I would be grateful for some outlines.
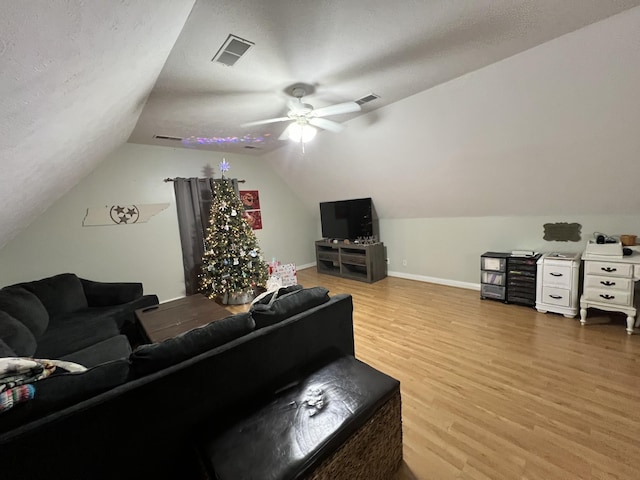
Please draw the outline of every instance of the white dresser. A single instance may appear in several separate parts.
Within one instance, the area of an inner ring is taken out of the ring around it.
[[[581,257],[581,253],[567,253],[551,252],[543,255],[537,262],[536,309],[541,313],[552,312],[559,313],[569,318],[575,317],[578,312],[578,301]]]
[[[585,253],[581,256],[584,263],[584,282],[583,293],[580,300],[580,320],[582,325],[586,325],[587,309],[591,307],[603,310],[623,312],[627,315],[627,333],[632,335],[638,306],[634,293],[635,282],[640,279],[640,253],[634,250],[633,254],[621,258],[589,255]]]

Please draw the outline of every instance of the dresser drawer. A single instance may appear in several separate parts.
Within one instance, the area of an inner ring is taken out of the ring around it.
[[[609,276],[614,276],[628,278],[632,278],[633,270],[633,265],[629,264],[609,262],[586,261],[585,264],[585,274]]]
[[[626,292],[620,291],[604,291],[600,289],[590,289],[586,288],[584,292],[584,298],[588,301],[596,302],[615,305],[630,305],[631,297],[631,292],[627,291]]]
[[[590,275],[585,276],[585,288],[590,289],[608,291],[622,291],[629,292],[632,285],[632,280],[628,278],[614,278],[610,276]]]
[[[552,287],[543,286],[542,293],[542,303],[548,304],[567,307],[571,306],[571,297],[569,289],[563,289]]]
[[[561,266],[545,265],[543,267],[543,274],[542,283],[546,286],[552,286],[569,289],[571,285],[571,275],[572,271],[571,267],[565,265]]]

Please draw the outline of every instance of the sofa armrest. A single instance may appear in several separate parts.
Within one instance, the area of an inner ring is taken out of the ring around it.
[[[142,283],[136,282],[99,282],[80,278],[89,307],[100,307],[124,304],[142,297],[143,293],[143,288]]]

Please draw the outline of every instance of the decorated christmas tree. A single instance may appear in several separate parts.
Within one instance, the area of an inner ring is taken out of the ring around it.
[[[205,237],[204,253],[202,261],[202,272],[200,276],[202,293],[213,299],[219,297],[223,303],[246,303],[253,298],[254,287],[265,285],[268,278],[268,266],[264,261],[256,238],[244,215],[244,208],[229,179],[224,179],[224,172],[229,169],[229,165],[224,159],[220,166],[222,173],[222,180],[214,182],[214,193],[209,222]]]

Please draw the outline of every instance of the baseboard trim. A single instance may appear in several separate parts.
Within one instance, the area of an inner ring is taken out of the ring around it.
[[[480,284],[478,284],[467,282],[462,282],[453,280],[414,274],[410,274],[402,272],[388,271],[388,276],[401,278],[436,284],[468,289],[473,290],[480,291]]]
[[[317,263],[316,262],[312,262],[312,263],[305,264],[296,266],[296,270],[301,270],[312,267],[316,267]]]
[[[429,283],[437,284],[480,291],[480,284],[478,284],[467,282],[463,282],[447,279],[406,273],[402,272],[388,271],[387,276],[414,280]],[[300,270],[316,266],[316,262],[303,265],[297,267],[297,270]]]

